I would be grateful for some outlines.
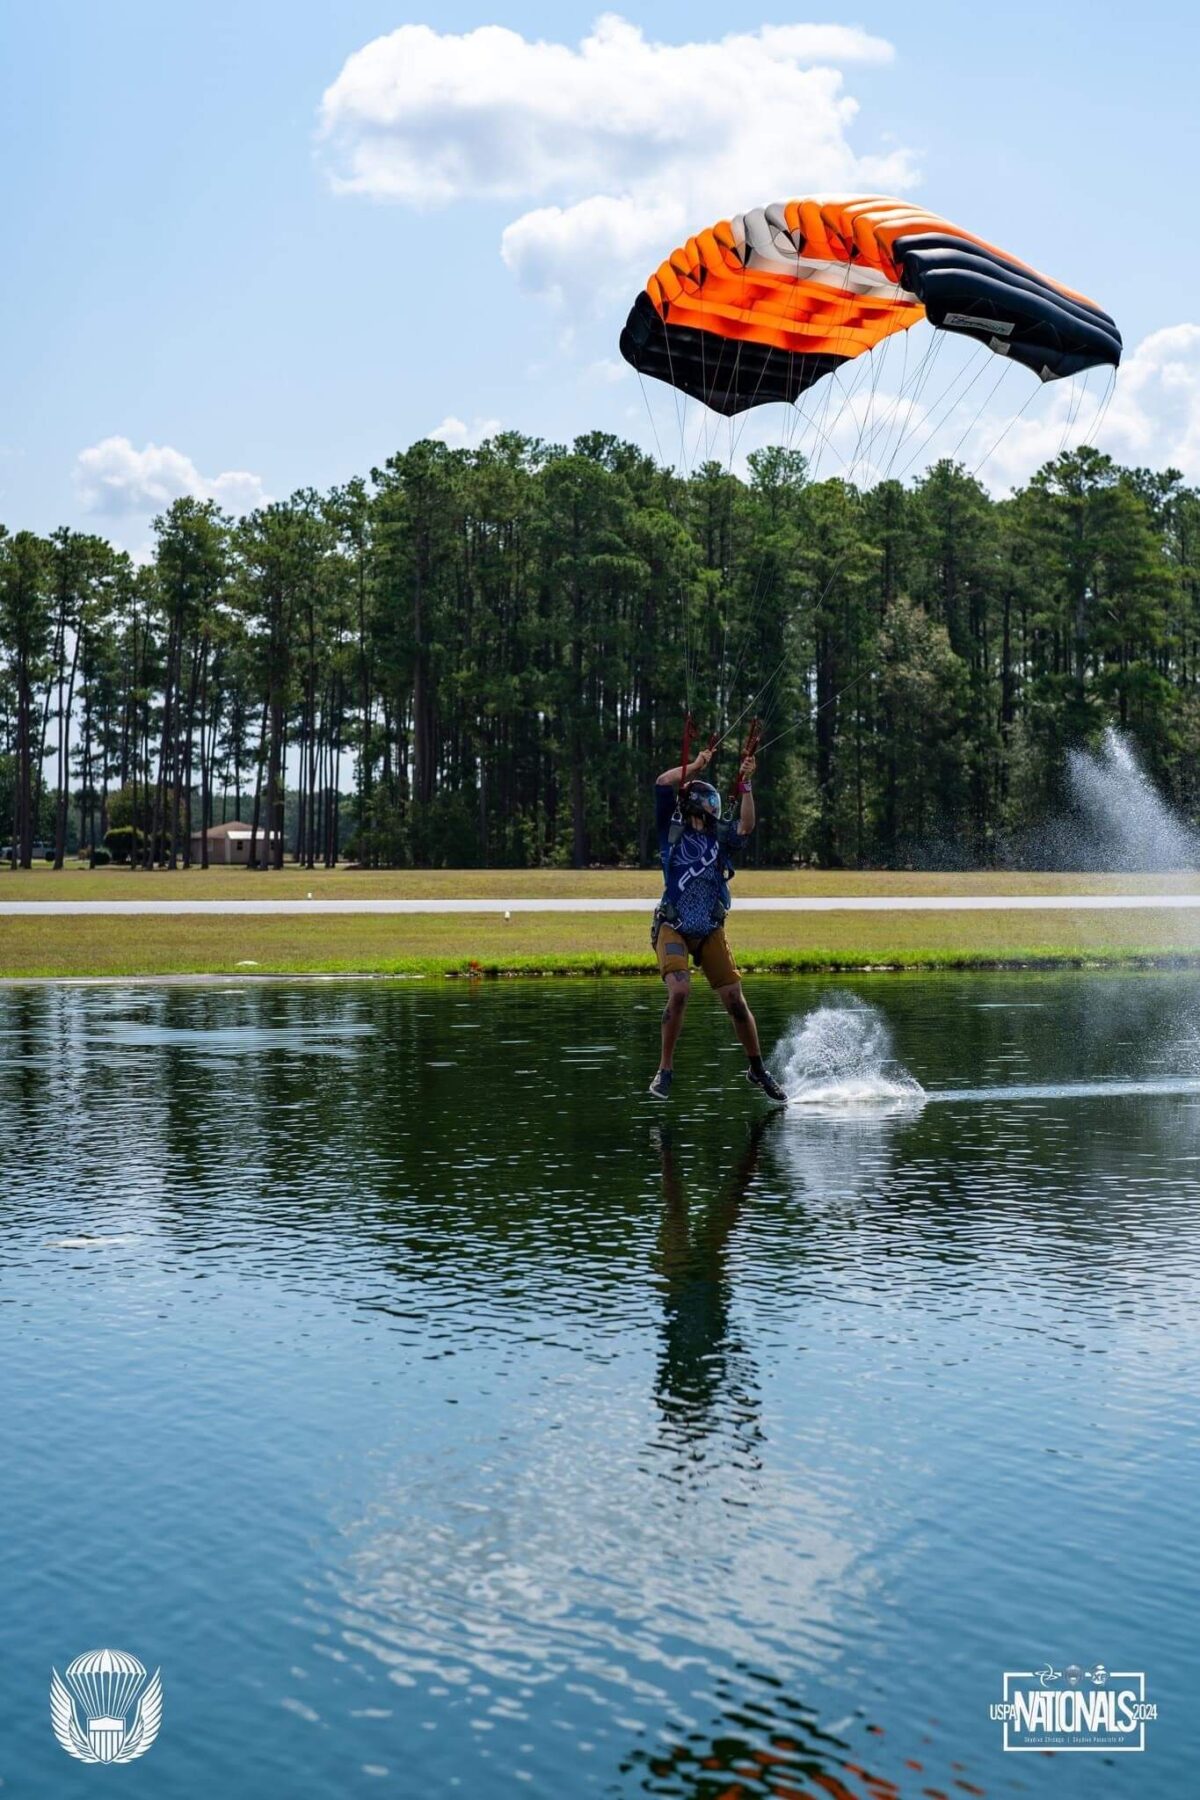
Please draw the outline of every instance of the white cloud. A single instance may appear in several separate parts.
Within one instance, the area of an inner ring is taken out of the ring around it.
[[[424,208],[483,198],[538,203],[509,221],[501,236],[504,261],[526,288],[546,294],[622,289],[689,232],[714,219],[797,191],[903,189],[915,179],[912,157],[902,146],[865,156],[853,150],[847,135],[859,108],[843,90],[842,65],[890,61],[892,45],[855,27],[800,24],[732,34],[724,39],[675,45],[649,42],[639,28],[612,14],[601,17],[578,48],[526,38],[493,25],[458,36],[407,25],[353,53],[322,99],[321,126],[332,181],[338,189]]]
[[[1022,369],[1007,370],[994,401],[977,417],[979,389],[992,380],[988,364],[974,393],[965,394],[947,414],[936,408],[929,423],[923,420],[905,435],[917,443],[928,434],[928,442],[909,472],[914,474],[940,456],[955,455],[995,493],[1003,493],[1026,480],[1063,451],[1089,443],[1125,465],[1178,468],[1190,482],[1200,481],[1200,324],[1186,322],[1158,329],[1127,351],[1114,383],[1112,370],[1102,366],[1077,379],[1030,387],[1034,378]]]
[[[427,434],[429,439],[442,443],[453,449],[475,449],[498,434],[502,428],[500,419],[491,418],[483,419],[477,418],[469,424],[454,415],[448,415],[439,425]]]
[[[1113,401],[1102,430],[1105,440],[1120,446],[1120,453],[1126,460],[1179,467],[1193,481],[1200,480],[1200,323],[1183,323],[1158,329],[1140,342],[1120,373]]]
[[[610,357],[595,360],[589,366],[588,372],[592,379],[606,386],[625,381],[630,376],[630,367],[624,360]]]
[[[992,487],[1006,487],[1023,479],[1062,450],[1089,441],[1124,464],[1179,468],[1190,482],[1200,481],[1200,323],[1181,323],[1159,329],[1140,341],[1125,357],[1109,399],[1110,370],[1092,371],[1082,392],[1065,382],[1053,385],[1033,418],[1022,417],[1012,426],[983,471]],[[980,438],[1004,428],[1004,419],[991,418],[980,428]]]
[[[204,477],[189,457],[170,446],[150,443],[138,451],[126,436],[111,436],[81,451],[76,459],[75,480],[81,503],[86,510],[110,516],[157,514],[181,496],[214,500],[223,508],[240,515],[265,503],[268,498],[261,477],[246,471],[227,471],[210,478]]]

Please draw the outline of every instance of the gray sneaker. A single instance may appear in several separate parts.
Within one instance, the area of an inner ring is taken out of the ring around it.
[[[670,1097],[673,1075],[673,1071],[660,1068],[657,1072],[649,1086],[649,1094],[658,1100],[665,1100]]]
[[[746,1078],[750,1084],[756,1087],[775,1103],[787,1104],[788,1096],[768,1069],[764,1067],[758,1071],[749,1066],[746,1071]]]

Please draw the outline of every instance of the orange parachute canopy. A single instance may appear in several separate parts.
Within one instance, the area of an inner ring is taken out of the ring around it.
[[[1122,341],[1113,319],[1094,303],[934,213],[885,197],[802,199],[773,204],[718,222],[677,249],[652,275],[630,311],[620,342],[621,353],[634,367],[729,415],[769,401],[793,400],[822,376],[924,318],[941,330],[970,336],[1049,381],[1120,360]]]

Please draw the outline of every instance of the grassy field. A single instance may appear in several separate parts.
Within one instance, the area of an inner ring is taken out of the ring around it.
[[[426,974],[651,973],[646,919],[633,914],[563,914],[513,916],[331,917],[38,917],[0,918],[0,977],[311,973]],[[1166,910],[1125,913],[1008,912],[1001,906],[985,912],[920,914],[734,914],[730,938],[744,971],[1040,965],[1179,959],[1200,961],[1200,917]],[[0,898],[8,897],[20,884],[0,883]]]
[[[0,901],[139,899],[330,898],[429,898],[644,897],[651,905],[662,887],[656,871],[631,869],[370,871],[357,869],[256,871],[235,868],[181,869],[173,873],[111,867],[95,871],[69,863],[60,873],[43,864],[26,873],[0,865]],[[1200,892],[1200,876],[1193,872],[1130,876],[1067,873],[745,870],[737,877],[735,893],[749,896],[1046,894],[1124,892]]]

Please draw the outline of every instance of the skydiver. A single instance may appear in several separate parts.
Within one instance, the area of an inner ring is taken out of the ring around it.
[[[728,884],[757,820],[751,782],[757,765],[753,753],[744,757],[739,768],[740,811],[736,820],[723,821],[721,795],[703,776],[715,752],[704,749],[687,766],[670,769],[656,779],[656,819],[665,889],[654,915],[651,935],[667,996],[661,1024],[661,1062],[648,1090],[656,1099],[668,1099],[672,1086],[674,1050],[682,1028],[690,987],[689,958],[701,968],[729,1016],[747,1058],[746,1079],[776,1103],[788,1098],[763,1061],[755,1019],[744,997],[741,982],[725,934],[724,921],[731,905]]]

